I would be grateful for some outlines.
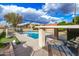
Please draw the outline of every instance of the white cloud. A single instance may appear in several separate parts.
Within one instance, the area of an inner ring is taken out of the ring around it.
[[[79,14],[79,3],[77,3],[76,6],[76,14]]]
[[[73,12],[75,7],[75,4],[73,3],[47,3],[49,4],[45,4],[43,7],[43,9],[47,14],[52,15],[62,13],[62,15],[65,14],[63,15],[68,14],[69,14]]]
[[[21,14],[24,16],[24,20],[27,21],[36,22],[40,23],[38,22],[43,23],[48,23],[49,21],[53,21],[54,23],[54,20],[58,20],[59,22],[60,18],[54,17],[52,17],[46,14],[46,12],[45,12],[41,9],[37,10],[33,8],[27,8],[21,7],[14,5],[0,5],[0,7],[2,11],[0,12],[0,16],[3,16],[7,13],[13,12]],[[53,8],[57,9],[59,7],[55,7],[55,4],[52,4]],[[50,7],[51,9],[51,6]],[[46,7],[45,6],[45,8],[46,8]]]
[[[43,6],[43,10],[46,11],[51,10],[49,9],[55,10],[59,8],[60,6],[60,4],[56,3],[58,4],[54,3],[47,3]]]
[[[40,16],[44,18],[49,19],[50,22],[51,20],[54,21],[52,20],[56,21],[61,19],[63,18],[59,18],[46,15],[42,15],[44,16]]]
[[[72,16],[73,17],[75,17],[74,13]]]
[[[6,25],[6,21],[0,21],[0,25]]]
[[[50,20],[51,16],[43,15],[41,17],[45,18]]]
[[[3,10],[4,15],[5,14],[11,12],[16,12],[17,13],[22,12],[27,9],[23,7],[19,7],[15,5],[0,5],[0,6]]]

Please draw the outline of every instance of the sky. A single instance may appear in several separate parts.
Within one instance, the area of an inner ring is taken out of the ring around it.
[[[74,16],[75,9],[76,7],[76,15],[79,15],[79,4],[74,5],[76,4],[74,3],[0,3],[0,24],[5,24],[6,23],[4,19],[4,15],[8,13],[14,12],[15,13],[21,14],[23,17],[23,23],[28,22],[37,23],[44,24],[57,23],[62,21],[71,22]]]

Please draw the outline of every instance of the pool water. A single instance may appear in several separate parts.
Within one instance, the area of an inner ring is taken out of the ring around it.
[[[30,37],[34,39],[38,39],[39,34],[37,33],[39,32],[27,31],[29,32],[25,32],[23,33]]]

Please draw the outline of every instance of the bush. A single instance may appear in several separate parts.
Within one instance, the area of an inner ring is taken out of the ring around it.
[[[8,45],[10,44],[8,43],[0,43],[0,48],[3,48],[7,46]]]
[[[65,31],[65,29],[64,28],[60,28],[57,30],[61,31]]]
[[[4,48],[5,46],[4,47],[3,43],[0,43],[0,48]]]
[[[6,37],[4,36],[6,35],[4,31],[0,36],[0,39],[4,37]]]

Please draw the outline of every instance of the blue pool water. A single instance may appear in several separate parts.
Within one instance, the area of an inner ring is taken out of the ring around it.
[[[27,31],[29,32],[25,32],[23,33],[34,39],[38,39],[39,34],[37,33],[39,32]]]

